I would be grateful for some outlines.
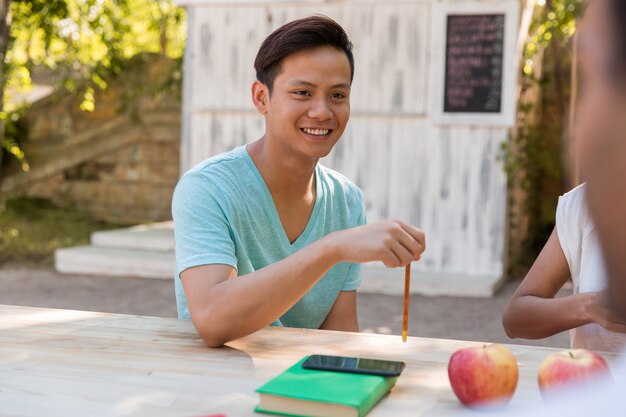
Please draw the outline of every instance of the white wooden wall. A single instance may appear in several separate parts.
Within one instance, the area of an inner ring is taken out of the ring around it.
[[[317,13],[331,16],[347,30],[355,47],[356,70],[351,99],[352,115],[344,137],[324,163],[348,176],[363,189],[369,222],[392,217],[401,218],[419,226],[427,233],[428,249],[423,261],[414,266],[416,273],[413,288],[419,292],[480,295],[489,295],[502,276],[505,240],[506,179],[498,157],[501,145],[507,138],[506,128],[432,126],[428,116],[432,0],[396,1],[287,2],[275,1],[220,4],[210,0],[190,0],[188,7],[189,34],[186,53],[183,116],[182,166],[184,171],[206,158],[260,137],[264,129],[264,119],[254,111],[250,97],[250,86],[254,79],[253,62],[261,42],[273,30],[287,21]],[[374,266],[368,270],[373,278],[366,284],[389,293],[401,287],[400,272],[393,284]]]

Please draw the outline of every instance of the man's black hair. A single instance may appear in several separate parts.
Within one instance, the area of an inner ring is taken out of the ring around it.
[[[257,79],[268,87],[271,93],[275,78],[279,75],[282,61],[291,54],[324,46],[331,46],[343,51],[346,55],[350,64],[352,81],[354,74],[354,59],[352,50],[353,46],[343,28],[331,18],[324,16],[316,15],[290,22],[277,29],[265,39],[259,50],[254,63]]]

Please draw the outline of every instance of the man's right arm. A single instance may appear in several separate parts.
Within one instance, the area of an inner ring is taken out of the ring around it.
[[[199,266],[187,269],[180,274],[185,291],[191,319],[199,334],[208,346],[215,347],[252,333],[270,324],[286,312],[330,269],[338,262],[360,263],[380,260],[389,267],[400,267],[419,259],[425,248],[425,237],[421,230],[400,221],[387,221],[331,233],[282,260],[247,275],[237,276],[234,268],[219,264]]]

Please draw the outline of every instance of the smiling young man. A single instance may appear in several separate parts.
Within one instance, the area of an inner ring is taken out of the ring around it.
[[[400,267],[419,259],[425,247],[424,233],[417,228],[397,220],[367,225],[361,191],[345,177],[319,164],[317,160],[329,154],[343,133],[350,115],[350,89],[354,72],[352,46],[342,27],[328,17],[314,16],[288,23],[275,31],[261,45],[255,63],[257,79],[252,86],[252,100],[259,113],[265,117],[266,133],[255,142],[209,159],[195,167],[183,176],[175,190],[173,202],[176,242],[176,294],[179,317],[191,319],[207,346],[219,346],[231,340],[247,335],[268,325],[358,331],[356,311],[356,290],[361,280],[359,263],[380,260],[390,267]]]

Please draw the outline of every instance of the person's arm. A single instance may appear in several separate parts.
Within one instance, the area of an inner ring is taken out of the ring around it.
[[[357,314],[357,305],[356,301],[357,295],[357,291],[341,291],[327,317],[320,327],[321,329],[330,330],[347,331],[358,332],[359,328]]]
[[[582,297],[575,295],[555,299],[554,297],[570,277],[569,268],[555,229],[541,252],[505,309],[503,316],[503,325],[508,337],[515,338],[537,339],[550,336],[588,323]]]
[[[605,306],[604,293],[586,293],[557,298],[553,298],[570,277],[569,269],[555,229],[528,273],[508,304],[503,315],[503,325],[508,337],[515,338],[538,339],[548,337],[558,333],[591,323],[597,323],[612,331],[622,331],[622,325],[614,322],[614,318],[610,316]]]
[[[199,334],[208,346],[220,346],[229,341],[245,336],[270,324],[290,308],[331,268],[338,262],[360,263],[381,260],[387,267],[400,267],[419,259],[425,248],[425,238],[423,232],[416,228],[400,221],[389,221],[344,230],[332,233],[280,261],[249,274],[237,277],[233,267],[222,265],[205,265],[187,269],[180,274],[186,295],[191,319]]]

